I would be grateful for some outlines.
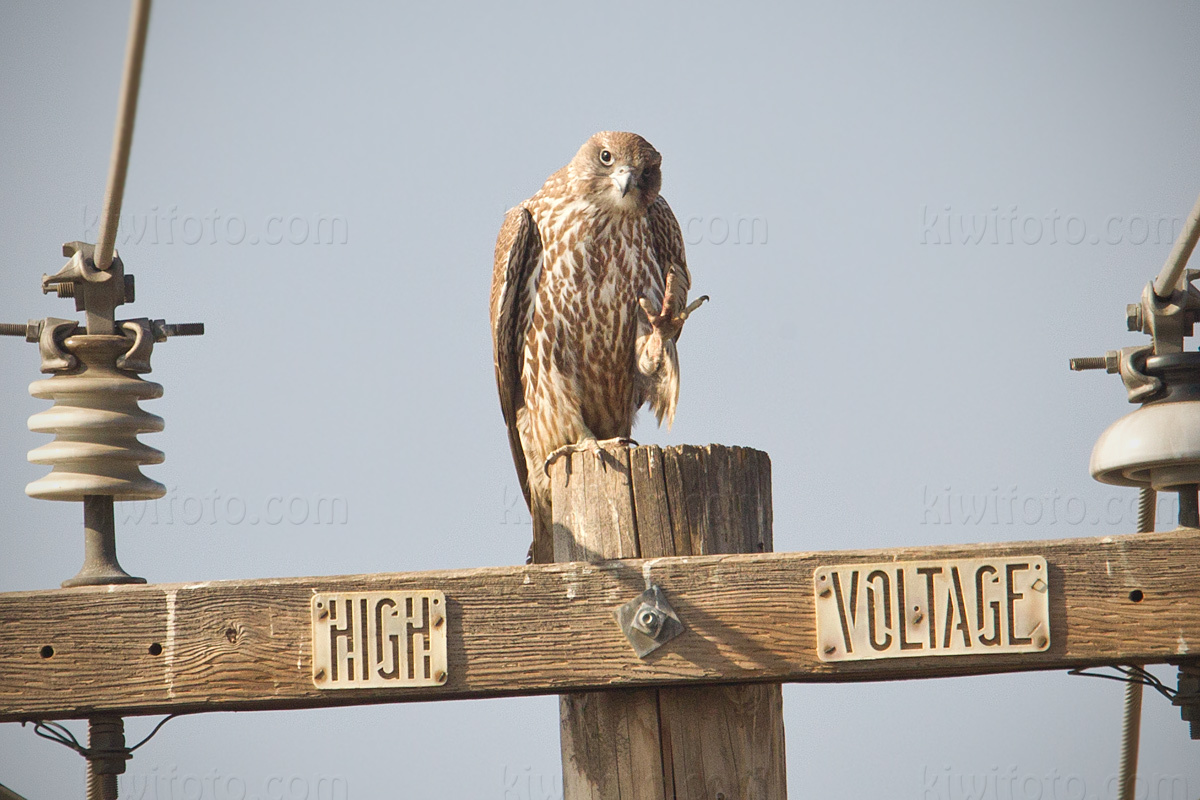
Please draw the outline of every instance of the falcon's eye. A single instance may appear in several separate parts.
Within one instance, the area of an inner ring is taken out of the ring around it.
[[[614,161],[612,153],[606,149],[602,149],[599,155],[599,159],[602,164],[606,166],[611,165]]]

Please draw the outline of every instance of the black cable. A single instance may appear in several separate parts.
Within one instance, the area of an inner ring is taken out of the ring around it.
[[[32,720],[34,733],[42,738],[58,743],[71,749],[86,758],[91,758],[93,754],[92,750],[82,745],[69,729],[60,723],[54,721]],[[158,733],[161,728],[170,720],[183,715],[183,712],[169,714],[157,723],[150,733],[136,744],[130,747],[123,748],[123,752],[128,755],[145,744]],[[22,721],[22,728],[28,723]]]
[[[1112,669],[1118,671],[1121,675],[1115,675],[1092,671],[1087,668],[1077,668],[1069,670],[1067,674],[1088,677],[1095,677],[1127,683],[1135,683],[1153,688],[1169,700],[1174,701],[1177,691],[1169,687],[1158,678],[1141,667],[1124,665],[1107,665]]]

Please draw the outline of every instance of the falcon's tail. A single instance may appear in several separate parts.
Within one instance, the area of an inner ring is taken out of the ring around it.
[[[533,534],[533,540],[527,556],[527,563],[551,563],[555,560],[554,555],[552,517],[549,498],[543,498],[540,492],[532,492],[531,511]]]
[[[660,426],[665,422],[669,430],[672,425],[679,394],[679,362],[675,341],[664,341],[662,364],[654,376],[648,392],[647,401]]]

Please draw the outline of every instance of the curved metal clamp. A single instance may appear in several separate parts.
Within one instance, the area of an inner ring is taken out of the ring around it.
[[[75,332],[78,327],[78,321],[50,317],[40,321],[36,326],[41,362],[40,372],[50,373],[72,370],[78,363],[76,357],[62,348],[62,341]],[[35,328],[31,322],[30,329]]]
[[[129,350],[117,358],[115,366],[119,369],[136,373],[148,373],[152,371],[150,363],[155,337],[153,325],[149,319],[145,318],[121,321],[120,326],[127,336],[133,335],[133,344]]]
[[[1129,403],[1145,403],[1161,392],[1165,386],[1160,378],[1147,374],[1144,370],[1146,358],[1154,353],[1153,345],[1123,347],[1119,352],[1118,370],[1128,393]]]

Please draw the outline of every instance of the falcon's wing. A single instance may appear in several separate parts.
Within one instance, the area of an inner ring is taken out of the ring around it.
[[[518,205],[507,213],[496,242],[490,305],[495,370],[501,406],[508,433],[513,459],[527,504],[531,501],[526,461],[517,426],[517,411],[525,405],[521,379],[525,332],[528,321],[533,289],[531,279],[540,263],[542,248],[539,234],[528,210]]]
[[[685,246],[680,226],[666,200],[660,196],[649,206],[648,213],[656,258],[663,271],[663,285],[665,290],[667,277],[674,273],[672,312],[677,313],[687,307],[687,297],[691,282],[690,273],[686,263]]]
[[[691,279],[686,263],[685,249],[681,229],[666,200],[660,196],[649,206],[648,213],[653,247],[658,267],[662,270],[661,283],[664,293],[663,303],[670,314],[677,315],[686,308]],[[644,402],[648,402],[660,425],[665,421],[669,428],[673,420],[679,392],[679,366],[675,342],[680,338],[678,333],[674,338],[663,343],[664,350],[662,362],[653,373],[645,373],[649,379],[642,388]],[[644,324],[641,329],[649,334],[649,324]]]

